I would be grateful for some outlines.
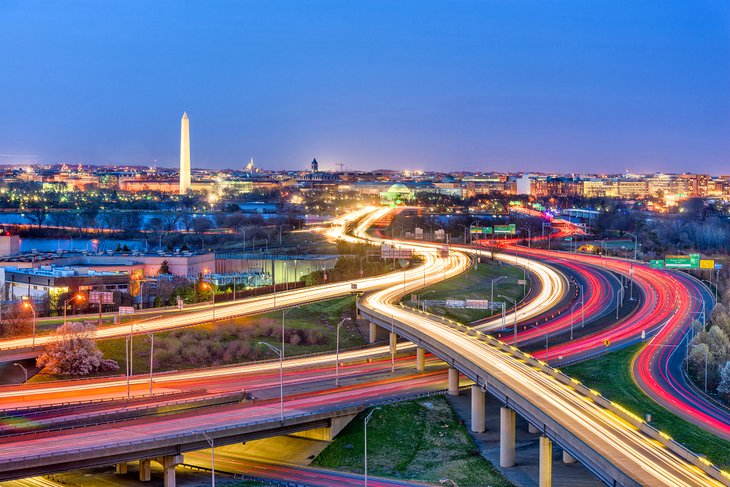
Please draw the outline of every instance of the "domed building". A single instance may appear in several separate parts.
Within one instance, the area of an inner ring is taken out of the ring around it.
[[[381,199],[381,203],[386,204],[395,205],[404,204],[413,200],[415,193],[404,184],[400,183],[395,183],[386,191],[380,193]]]

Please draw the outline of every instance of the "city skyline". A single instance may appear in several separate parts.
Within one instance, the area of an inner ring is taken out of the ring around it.
[[[289,3],[169,7],[165,2],[137,9],[127,4],[105,9],[85,1],[69,5],[3,3],[1,43],[9,47],[0,56],[10,75],[0,80],[0,89],[15,96],[4,99],[0,129],[0,164],[46,162],[152,164],[173,168],[179,156],[175,121],[185,110],[196,119],[196,137],[191,156],[197,168],[241,167],[252,157],[268,169],[301,169],[315,156],[328,168],[342,161],[348,169],[396,168],[434,170],[446,165],[464,170],[581,172],[588,164],[606,172],[681,172],[701,165],[702,172],[722,174],[730,148],[730,96],[725,87],[730,83],[730,9],[723,2],[650,2],[639,5],[588,7],[572,0],[550,5],[542,3],[463,2],[446,9],[435,3],[409,4],[317,3],[305,7]]]

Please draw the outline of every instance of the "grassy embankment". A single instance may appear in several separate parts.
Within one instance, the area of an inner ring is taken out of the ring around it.
[[[665,409],[655,402],[640,389],[634,381],[631,372],[632,357],[640,350],[640,344],[562,369],[567,374],[580,380],[588,386],[600,391],[606,398],[616,402],[632,412],[642,417],[649,412],[652,417],[651,424],[697,454],[704,455],[711,461],[725,469],[730,466],[730,441],[726,441],[683,419]]]
[[[210,347],[220,350],[232,343],[242,341],[239,331],[272,330],[278,334],[281,325],[282,311],[276,311],[265,314],[220,321],[174,330],[155,333],[155,357],[162,358],[159,354],[165,342],[172,344],[179,342],[192,345],[182,346],[180,361],[166,360],[170,366],[160,363],[155,368],[156,372],[225,364],[275,358],[274,352],[255,343],[261,341],[280,347],[280,338],[266,334],[259,336],[251,335],[247,345],[251,352],[243,359],[234,357],[230,360],[220,359],[210,359]],[[286,355],[290,356],[335,350],[336,344],[336,326],[342,318],[354,315],[354,297],[344,297],[294,308],[286,314],[286,329],[290,331],[298,330],[304,336],[309,330],[317,336],[317,344],[309,344],[304,340],[298,344],[292,344],[289,339],[285,345]],[[144,333],[134,337],[134,374],[149,372],[149,338]],[[106,358],[115,360],[124,371],[126,338],[98,340],[97,345]],[[340,332],[340,348],[345,349],[365,345],[365,340],[352,321],[343,323]],[[196,355],[197,361],[184,361],[184,354],[197,345],[208,347],[200,350],[207,352]],[[60,379],[39,374],[30,380],[37,381]]]
[[[523,286],[517,284],[517,279],[523,279],[523,270],[517,266],[503,264],[499,261],[487,261],[479,264],[477,269],[473,268],[461,275],[428,287],[416,293],[425,300],[434,300],[443,301],[449,299],[463,300],[468,299],[490,299],[491,291],[491,280],[505,275],[508,279],[502,279],[494,284],[494,301],[506,301],[507,310],[513,306],[509,302],[497,296],[504,295],[519,302],[523,297]],[[463,309],[447,308],[439,306],[430,306],[426,309],[431,312],[466,324],[490,316],[490,311],[485,309]],[[421,304],[409,300],[404,303],[413,307],[419,307]],[[495,310],[495,315],[501,311]],[[527,289],[529,293],[529,280]]]
[[[384,406],[373,413],[368,425],[368,471],[370,475],[437,483],[443,478],[450,478],[460,487],[489,485],[495,487],[511,485],[480,453],[457,416],[443,397],[437,396]],[[364,472],[364,418],[371,410],[366,410],[355,418],[313,462],[313,466],[339,469],[361,474]]]

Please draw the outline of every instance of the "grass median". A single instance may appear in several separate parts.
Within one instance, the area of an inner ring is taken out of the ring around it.
[[[632,357],[640,350],[642,345],[636,345],[578,364],[561,369],[567,374],[580,380],[586,385],[599,391],[607,398],[617,403],[641,417],[648,413],[652,416],[651,424],[691,450],[698,455],[703,455],[723,469],[730,467],[730,443],[683,419],[658,404],[641,390],[633,379],[631,372]]]
[[[459,418],[442,396],[436,396],[384,406],[374,412],[368,424],[368,471],[370,475],[435,483],[444,478],[452,479],[460,487],[487,485],[497,487],[511,485],[479,452]],[[366,410],[355,418],[313,462],[313,466],[338,469],[360,474],[364,473],[364,418],[372,410]]]
[[[470,299],[481,300],[489,300],[491,296],[491,280],[505,276],[494,284],[494,301],[505,301],[507,309],[512,307],[509,301],[497,296],[503,295],[513,300],[520,301],[523,297],[523,286],[518,284],[518,280],[522,280],[525,276],[522,269],[512,265],[508,265],[496,260],[492,261],[485,258],[485,262],[479,263],[477,268],[473,267],[463,274],[428,287],[418,292],[418,297],[428,301],[445,301],[449,299],[460,300]],[[427,308],[431,312],[466,324],[502,312],[497,310],[493,313],[486,309],[472,309],[450,308],[432,305]],[[409,300],[405,303],[413,307],[420,307],[420,302]],[[527,289],[529,293],[529,280]]]

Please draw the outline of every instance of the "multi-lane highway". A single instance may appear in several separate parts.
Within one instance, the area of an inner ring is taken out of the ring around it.
[[[385,288],[367,296],[362,304],[400,328],[407,327],[432,339],[468,360],[487,374],[508,382],[520,396],[544,409],[558,421],[574,434],[587,440],[593,448],[617,462],[627,461],[627,472],[649,485],[714,485],[713,481],[697,468],[683,461],[602,407],[534,368],[508,357],[501,351],[487,345],[482,341],[455,331],[440,321],[409,312],[393,304],[400,295],[457,274],[469,265],[469,257],[461,252],[452,252],[448,258],[443,259],[436,257],[435,246],[402,243],[413,248],[423,256],[424,266],[383,277],[381,282],[367,289]],[[528,265],[548,291],[518,310],[518,319],[522,321],[544,312],[559,302],[567,291],[566,282],[553,268],[533,261]],[[0,400],[17,401],[19,393],[23,394],[21,401],[34,397],[41,402],[56,394],[72,394],[90,385],[91,395],[108,394],[119,394],[119,390],[108,392],[103,380],[84,384],[56,384],[20,390],[0,389]],[[298,290],[279,294],[277,303],[272,296],[256,299],[256,305],[244,313],[290,305],[298,299],[312,299],[313,294],[292,297]],[[352,237],[333,229],[333,235],[339,238],[376,240],[366,234],[366,229],[383,213],[375,212],[364,218]],[[220,370],[214,372],[198,371],[186,372],[192,384],[204,380],[214,383],[214,374],[227,373]],[[499,257],[526,266],[530,256],[519,255]],[[147,383],[146,378],[136,377],[130,382],[133,387],[143,389]],[[167,377],[159,376],[154,379],[155,387],[161,387]],[[119,381],[112,387],[126,387],[126,381]],[[210,320],[209,316],[193,316],[193,319]],[[349,284],[337,292],[350,292]],[[184,326],[168,322],[160,326]],[[322,356],[318,360],[331,361],[331,357]],[[125,325],[123,333],[129,333],[129,328]],[[241,308],[233,312],[241,315]],[[231,306],[243,306],[242,302]]]
[[[438,320],[404,309],[396,304],[400,297],[411,290],[407,284],[391,287],[369,294],[360,301],[360,306],[384,323],[388,323],[410,337],[417,337],[422,344],[436,353],[445,353],[458,357],[473,370],[480,371],[487,382],[495,379],[506,385],[521,400],[539,409],[571,434],[583,441],[591,451],[608,461],[640,485],[721,485],[699,469],[668,450],[610,411],[541,371],[507,356],[499,349],[488,345],[474,336],[455,330]],[[450,268],[465,268],[469,264],[467,255],[457,251],[451,253],[448,259]],[[417,251],[430,248],[424,244],[401,244]],[[364,228],[360,227],[357,236],[372,241],[382,240],[364,234]]]

